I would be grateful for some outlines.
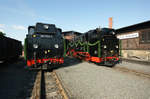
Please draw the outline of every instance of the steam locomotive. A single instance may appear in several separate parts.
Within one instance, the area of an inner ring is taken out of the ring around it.
[[[99,65],[103,65],[112,67],[120,61],[120,52],[121,54],[120,47],[120,42],[118,38],[117,40],[116,34],[114,29],[105,28],[99,29],[101,28],[96,28],[98,29],[91,30],[81,35],[76,37],[70,41],[66,41],[66,54],[69,55],[88,61],[93,62]]]
[[[29,26],[28,29],[28,34],[26,35],[24,47],[24,51],[25,55],[24,55],[27,62],[27,65],[30,67],[41,67],[41,64],[49,64],[48,66],[50,66],[50,64],[58,64],[62,64],[64,61],[63,57],[64,51],[63,37],[61,35],[62,30],[61,29],[56,27],[54,24],[36,23],[36,25],[34,26]]]

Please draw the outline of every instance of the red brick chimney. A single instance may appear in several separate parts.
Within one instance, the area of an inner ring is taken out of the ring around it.
[[[109,20],[109,28],[112,28],[113,22],[112,17],[110,17]]]

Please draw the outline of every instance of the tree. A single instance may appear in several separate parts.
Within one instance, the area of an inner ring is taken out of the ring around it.
[[[0,31],[0,35],[4,35],[2,36],[6,35],[6,34]]]

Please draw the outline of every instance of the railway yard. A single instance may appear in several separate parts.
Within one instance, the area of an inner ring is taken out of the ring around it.
[[[132,1],[130,0],[113,2],[109,2],[105,0],[101,1],[83,1],[79,0],[73,1],[45,1],[31,2],[27,0],[5,0],[0,3],[2,15],[1,13],[0,30],[0,99],[150,99],[150,20],[148,11],[149,8],[148,1]]]
[[[145,65],[124,61],[121,63],[116,65],[115,67],[111,68],[103,66],[99,66],[92,63],[85,62],[74,58],[67,58],[65,59],[65,63],[63,65],[59,66],[52,70],[46,70],[42,71],[38,70],[29,70],[26,66],[24,59],[20,58],[17,62],[13,63],[10,63],[2,64],[2,67],[0,71],[1,76],[0,89],[0,95],[1,99],[149,99],[150,97],[150,67],[149,65]]]

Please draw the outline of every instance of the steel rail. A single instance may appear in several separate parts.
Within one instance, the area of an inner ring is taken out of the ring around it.
[[[133,70],[123,67],[114,67],[113,69],[124,72],[129,72],[136,75],[136,76],[140,76],[145,77],[150,79],[150,74],[144,73],[139,71]]]

